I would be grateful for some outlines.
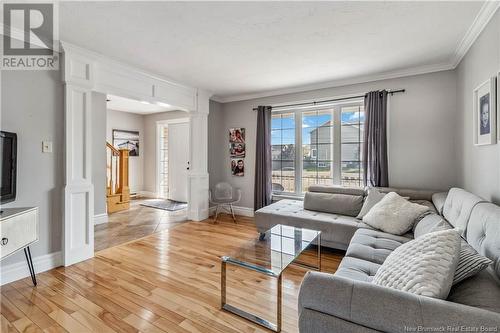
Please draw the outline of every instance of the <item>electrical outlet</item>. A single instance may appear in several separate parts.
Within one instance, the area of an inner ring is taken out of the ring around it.
[[[52,141],[43,141],[42,144],[42,152],[45,153],[52,153]]]

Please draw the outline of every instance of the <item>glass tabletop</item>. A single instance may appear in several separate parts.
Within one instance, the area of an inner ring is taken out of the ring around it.
[[[221,257],[224,262],[230,262],[270,275],[277,276],[315,240],[316,240],[322,231],[282,225],[276,225],[265,233],[264,239],[257,239],[246,244],[229,256]]]

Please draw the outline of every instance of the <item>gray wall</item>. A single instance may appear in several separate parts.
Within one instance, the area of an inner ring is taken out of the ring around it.
[[[477,146],[473,146],[473,126],[472,122],[473,116],[472,102],[473,89],[500,71],[500,9],[497,12],[463,59],[457,70],[458,78],[458,110],[457,114],[459,122],[456,132],[460,133],[457,145],[460,163],[459,180],[459,185],[472,192],[500,205],[500,144]]]
[[[144,116],[142,115],[126,112],[111,110],[107,110],[106,128],[106,140],[113,145],[112,131],[115,129],[135,131],[139,131],[139,156],[133,156],[129,157],[129,186],[131,193],[135,193],[144,189],[144,166],[145,152]],[[105,148],[105,143],[102,144],[103,148]]]
[[[106,150],[105,146],[106,134],[106,95],[101,93],[93,92],[92,95],[92,174],[92,180],[94,187],[94,215],[106,214]]]
[[[60,71],[2,71],[1,86],[1,130],[16,132],[18,136],[17,175],[17,194],[16,201],[4,205],[5,208],[35,206],[39,206],[39,241],[31,247],[33,257],[60,251],[62,242],[61,238],[62,222],[62,206],[64,174],[63,162],[64,146],[63,86],[60,79]],[[2,266],[25,260],[22,251],[2,261]],[[42,140],[53,141],[53,153],[42,153]]]
[[[239,206],[253,208],[254,168],[255,163],[256,113],[251,110],[256,106],[332,97],[361,93],[378,89],[392,89],[405,88],[407,93],[390,96],[389,125],[389,152],[390,186],[437,189],[446,189],[457,184],[458,177],[456,167],[457,156],[454,141],[456,137],[456,71],[445,71],[435,73],[312,91],[222,104],[222,116],[215,117],[216,121],[209,121],[210,138],[222,147],[222,156],[218,155],[216,160],[209,164],[210,176],[215,175],[218,179],[227,181],[243,190],[243,196]],[[227,132],[230,127],[246,127],[246,140],[245,177],[231,177],[229,165],[230,161],[227,146]],[[217,104],[212,103],[210,113],[219,108]]]
[[[144,119],[144,138],[143,142],[144,152],[144,191],[155,193],[156,191],[156,165],[157,143],[156,137],[157,121],[182,118],[188,118],[188,113],[181,111],[169,111],[165,112],[142,116]]]
[[[225,166],[221,166],[221,161],[224,161],[229,148],[227,138],[224,122],[224,114],[222,110],[222,104],[211,100],[209,105],[208,126],[208,157],[209,185],[212,189],[217,183],[225,180]]]

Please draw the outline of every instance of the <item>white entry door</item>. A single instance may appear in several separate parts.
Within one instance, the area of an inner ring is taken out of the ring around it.
[[[169,189],[168,198],[172,200],[184,202],[188,202],[188,179],[189,157],[189,122],[183,122],[181,123],[172,123],[168,124],[168,179]]]

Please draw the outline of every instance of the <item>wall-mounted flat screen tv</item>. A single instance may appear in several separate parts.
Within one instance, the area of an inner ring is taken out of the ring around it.
[[[17,136],[15,133],[0,131],[0,154],[1,158],[0,162],[1,178],[0,188],[1,186],[0,197],[0,203],[6,203],[15,200],[16,194],[16,170],[17,148]]]

